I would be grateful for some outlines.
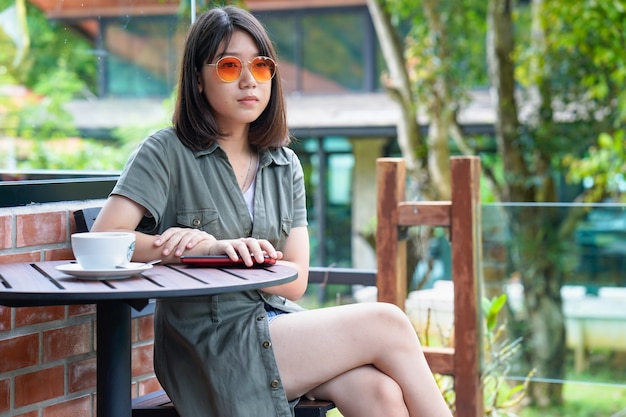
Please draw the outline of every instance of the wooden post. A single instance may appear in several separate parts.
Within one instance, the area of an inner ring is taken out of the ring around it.
[[[452,243],[452,274],[454,283],[455,335],[455,390],[457,407],[456,417],[475,417],[484,415],[483,393],[480,378],[482,359],[482,321],[480,317],[480,301],[482,296],[480,288],[480,260],[482,256],[481,241],[480,196],[480,159],[476,157],[452,157],[450,163],[451,168],[452,198],[450,239]],[[476,312],[473,314],[458,314],[461,312]]]
[[[378,300],[395,304],[404,309],[407,294],[406,243],[403,234],[405,226],[423,225],[449,227],[452,252],[452,273],[454,284],[454,325],[455,339],[454,348],[424,348],[425,355],[433,372],[452,375],[455,381],[456,417],[482,417],[484,413],[483,394],[481,381],[482,361],[482,321],[480,313],[481,290],[480,286],[481,234],[480,203],[480,158],[465,157],[451,157],[451,201],[426,202],[405,201],[406,171],[404,159],[398,158],[378,158],[377,163],[377,230],[376,239]]]
[[[392,303],[404,310],[407,290],[406,255],[406,241],[399,236],[398,221],[399,212],[398,203],[405,199],[405,186],[406,174],[405,161],[401,158],[378,158],[377,163],[377,224],[376,241],[378,301]]]

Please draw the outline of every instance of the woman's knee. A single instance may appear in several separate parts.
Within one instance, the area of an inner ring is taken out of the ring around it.
[[[372,303],[374,317],[381,322],[384,326],[388,326],[392,329],[396,330],[400,329],[406,331],[415,331],[406,313],[396,305],[389,303]]]
[[[362,386],[359,395],[354,398],[349,399],[347,402],[352,404],[348,406],[346,415],[349,416],[355,415],[356,416],[368,415],[402,417],[408,417],[409,415],[400,386],[391,378],[381,373],[376,378],[370,378],[367,386]],[[345,398],[340,401],[336,401],[340,411],[346,404]],[[356,401],[358,405],[354,404]]]
[[[402,416],[408,416],[408,412],[406,408],[402,391],[399,385],[394,380],[386,376],[373,388],[372,397],[380,406],[380,410],[384,413],[377,415]]]

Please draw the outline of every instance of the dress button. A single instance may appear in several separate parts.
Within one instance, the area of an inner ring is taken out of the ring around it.
[[[259,315],[261,316],[257,316],[256,320],[259,321],[263,321],[265,318],[265,316],[263,315]]]
[[[262,345],[265,349],[267,349],[271,347],[271,342],[269,341],[264,341]]]
[[[278,388],[280,386],[280,382],[277,380],[272,380],[271,383],[271,387],[274,388]]]
[[[200,219],[196,218],[195,217],[192,221],[192,225],[198,227],[196,226],[200,226]]]

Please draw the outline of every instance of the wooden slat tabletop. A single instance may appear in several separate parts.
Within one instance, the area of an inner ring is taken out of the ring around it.
[[[58,265],[67,264],[67,261],[51,261],[49,262],[15,263],[0,265],[0,304],[11,306],[25,306],[93,303],[105,300],[133,300],[155,298],[207,295],[225,292],[257,289],[288,282],[295,279],[296,273],[294,269],[281,265],[247,268],[210,268],[181,265],[157,265],[150,269],[128,278],[121,279],[85,280],[68,275],[56,269]]]

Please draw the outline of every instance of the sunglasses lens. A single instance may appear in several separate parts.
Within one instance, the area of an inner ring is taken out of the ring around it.
[[[228,82],[232,82],[238,79],[242,71],[242,62],[238,59],[234,57],[226,57],[219,60],[216,66],[218,75],[223,81]]]
[[[250,69],[253,76],[258,82],[265,82],[270,81],[273,77],[275,73],[276,69],[276,65],[274,61],[267,57],[258,57],[252,60]]]

